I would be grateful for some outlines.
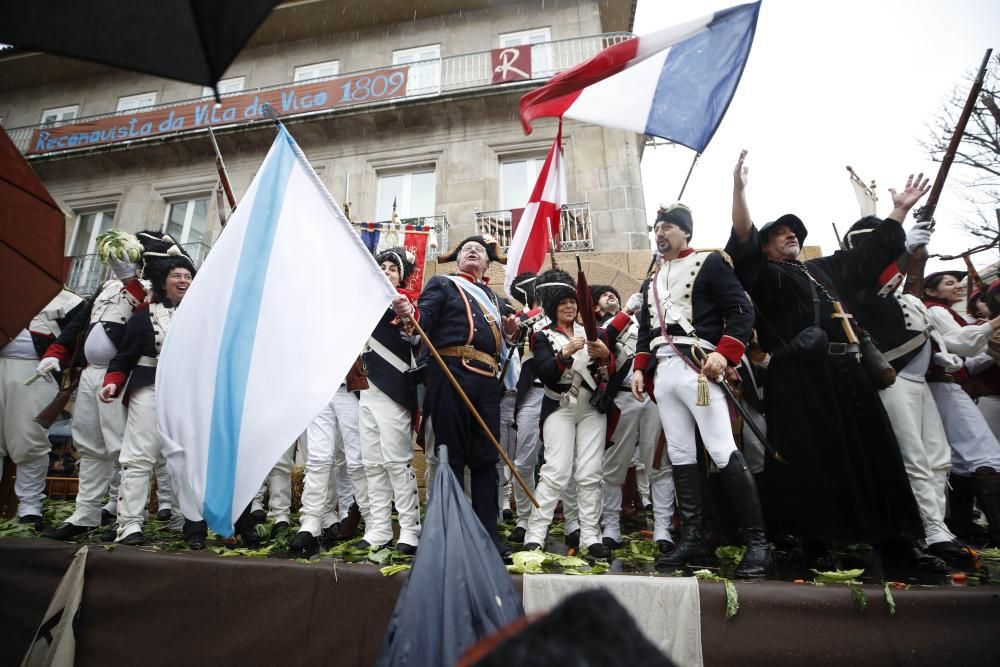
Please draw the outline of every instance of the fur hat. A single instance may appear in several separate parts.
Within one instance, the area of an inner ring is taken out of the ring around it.
[[[452,252],[438,257],[438,263],[445,263],[457,261],[458,255],[465,244],[472,242],[476,242],[482,245],[486,248],[488,258],[490,262],[498,262],[502,264],[506,264],[507,259],[500,247],[496,238],[488,234],[486,235],[473,235],[464,239],[456,246]]]
[[[523,305],[530,308],[534,304],[536,297],[535,287],[538,278],[537,274],[530,272],[525,272],[516,276],[511,284],[510,291],[510,296],[515,299]]]
[[[416,267],[416,257],[410,252],[399,246],[385,249],[377,253],[375,257],[376,261],[380,266],[384,262],[389,261],[396,265],[401,277],[400,280],[400,286],[404,285],[412,275]]]
[[[864,235],[874,230],[877,226],[881,224],[882,220],[876,216],[867,216],[860,219],[851,226],[845,234],[844,239],[844,243],[847,248],[854,248]]]
[[[764,225],[759,231],[760,240],[762,244],[766,244],[770,235],[778,225],[783,225],[788,226],[793,232],[798,240],[800,247],[803,246],[806,237],[808,233],[804,224],[798,216],[789,213],[783,215],[777,219]]]
[[[568,297],[577,298],[576,286],[575,282],[569,274],[559,269],[551,269],[539,275],[535,285],[536,294],[547,317],[554,321],[556,317],[557,307],[562,300]]]
[[[660,205],[653,227],[655,228],[658,223],[663,222],[671,223],[684,230],[688,234],[689,240],[693,233],[693,219],[691,209],[686,205],[679,203],[675,203],[668,206]]]
[[[188,269],[194,277],[196,271],[193,260],[174,240],[171,236],[158,231],[142,231],[136,235],[145,250],[140,260],[140,267],[137,275],[151,282],[153,291],[156,296],[162,299],[164,295],[164,288],[167,276],[173,268],[182,267]]]
[[[621,297],[618,291],[611,285],[606,285],[596,284],[590,286],[592,296],[595,306],[596,306],[599,300],[602,295],[609,292],[615,295],[616,298],[620,305],[622,305]]]

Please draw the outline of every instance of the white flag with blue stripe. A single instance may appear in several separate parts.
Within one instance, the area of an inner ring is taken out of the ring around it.
[[[205,519],[211,529],[224,536],[232,535],[234,523],[278,459],[330,401],[396,292],[284,127],[279,127],[278,135],[247,192],[196,277],[172,321],[158,362],[156,382],[158,420],[169,471],[179,492],[180,511],[190,520]]]

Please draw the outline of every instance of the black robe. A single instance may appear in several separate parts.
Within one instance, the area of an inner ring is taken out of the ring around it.
[[[773,354],[767,372],[764,404],[770,441],[789,465],[769,461],[761,480],[761,497],[769,530],[832,543],[881,543],[890,539],[912,540],[923,536],[922,526],[889,419],[876,392],[853,355],[825,355],[815,362],[787,350],[787,344],[804,328],[817,322],[833,342],[847,342],[842,324],[832,317],[833,307],[829,295],[850,294],[875,283],[882,270],[903,252],[905,235],[899,223],[888,219],[853,249],[837,252],[832,256],[807,261],[806,268],[827,289],[811,289],[808,277],[795,265],[772,262],[763,257],[760,238],[755,228],[745,244],[731,236],[726,249],[733,259],[738,277],[751,296],[758,311],[756,327],[763,348]],[[814,310],[814,293],[820,301],[818,323]]]

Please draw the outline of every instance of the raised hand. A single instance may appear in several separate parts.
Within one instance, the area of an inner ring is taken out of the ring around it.
[[[748,180],[748,168],[744,163],[747,153],[747,149],[742,149],[733,173],[734,179],[734,192],[742,192],[746,187]]]
[[[897,192],[894,188],[889,188],[893,203],[894,209],[894,213],[898,212],[902,213],[904,217],[909,211],[930,189],[929,179],[924,177],[923,173],[919,173],[915,179],[911,173],[908,177],[904,188],[901,192]],[[893,215],[889,217],[901,221],[903,220]]]

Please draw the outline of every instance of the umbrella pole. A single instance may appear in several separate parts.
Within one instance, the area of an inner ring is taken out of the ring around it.
[[[446,364],[417,321],[415,317],[410,319],[419,335],[441,369],[463,401],[470,412],[496,449],[499,455],[532,503],[537,509],[539,505],[532,492],[527,486],[503,448],[494,436]]]

